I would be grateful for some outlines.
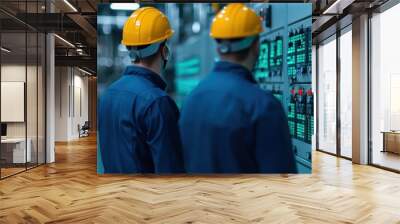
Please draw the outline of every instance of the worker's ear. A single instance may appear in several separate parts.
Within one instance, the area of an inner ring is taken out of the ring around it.
[[[171,56],[170,50],[167,44],[164,44],[162,48],[162,53],[161,51],[163,59],[168,61],[170,58],[170,54]]]
[[[253,52],[255,57],[258,58],[259,54],[259,47],[260,49],[259,42],[259,38],[258,38],[253,42],[252,47],[253,48],[252,51]]]

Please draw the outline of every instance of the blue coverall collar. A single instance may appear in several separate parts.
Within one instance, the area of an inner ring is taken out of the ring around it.
[[[245,67],[239,64],[227,61],[217,61],[215,65],[213,71],[217,73],[228,73],[238,75],[247,80],[253,83],[257,83],[256,82],[251,72]]]
[[[148,80],[159,88],[163,90],[165,90],[167,86],[166,82],[161,78],[161,76],[149,69],[144,67],[133,65],[131,65],[127,67],[124,73],[124,75],[136,75],[144,78]]]

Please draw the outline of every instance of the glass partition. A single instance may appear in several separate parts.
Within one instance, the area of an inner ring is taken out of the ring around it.
[[[21,172],[45,162],[45,69],[44,69],[46,54],[45,49],[45,34],[21,21],[27,13],[36,13],[43,12],[44,1],[0,1],[0,8],[15,12],[0,11],[0,45],[1,49],[0,66],[0,81],[1,103],[0,107],[1,133],[0,156],[0,178],[4,178],[11,175]]]
[[[37,73],[38,71],[37,78],[37,104],[38,102],[37,109],[37,161],[39,165],[44,164],[46,159],[45,142],[45,103],[46,95],[45,72],[46,56],[45,47],[46,43],[45,34],[41,33],[38,33],[38,56]]]
[[[351,26],[348,27],[342,31],[340,38],[340,103],[340,155],[349,158],[353,157],[352,156],[352,35]]]
[[[336,154],[337,143],[336,132],[337,134],[336,119],[336,97],[337,93],[336,86],[336,80],[337,76],[336,69],[336,36],[334,35],[319,45],[318,50],[318,91],[317,95],[318,99],[318,142],[317,149],[320,150]]]
[[[2,168],[2,178],[26,170],[26,163],[31,161],[30,143],[27,144],[26,106],[27,76],[27,68],[26,63],[27,59],[26,36],[26,32],[2,32],[1,37],[2,54],[1,61],[1,115],[2,133],[1,146]]]
[[[400,30],[393,27],[398,27],[398,21],[400,21],[400,5],[397,5],[381,13],[374,15],[371,20],[371,38],[372,42],[371,55],[372,64],[371,81],[371,107],[370,116],[371,124],[370,128],[372,145],[371,160],[372,164],[395,170],[400,171],[400,102],[399,98],[400,94],[400,67],[399,58],[400,46],[399,42],[400,36]]]
[[[37,135],[38,129],[37,131],[38,113],[37,109],[38,101],[37,103],[38,94],[38,90],[37,86],[38,82],[38,68],[37,64],[38,60],[38,51],[37,47],[38,43],[38,36],[36,32],[28,32],[27,35],[27,49],[28,54],[27,69],[27,96],[26,100],[27,120],[27,150],[31,152],[30,155],[30,159],[27,164],[27,168],[33,167],[37,165],[37,159],[38,155],[37,151],[38,147]]]

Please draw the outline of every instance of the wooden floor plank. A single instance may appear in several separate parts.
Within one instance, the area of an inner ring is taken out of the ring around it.
[[[400,175],[369,166],[355,165],[348,161],[318,152],[313,153],[313,175],[262,175],[174,176],[104,176],[96,175],[96,137],[88,137],[80,140],[56,145],[56,163],[42,166],[0,181],[0,223],[400,223]]]

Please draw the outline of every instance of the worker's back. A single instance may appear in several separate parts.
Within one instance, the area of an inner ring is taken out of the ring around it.
[[[280,102],[270,93],[262,90],[256,85],[249,71],[240,65],[227,62],[217,62],[213,72],[206,77],[187,98],[184,103],[180,121],[180,129],[183,146],[186,171],[192,173],[295,173],[296,171],[286,117]]]
[[[179,112],[175,104],[163,90],[166,87],[164,81],[155,73],[147,69],[136,66],[129,66],[122,77],[111,85],[100,97],[99,110],[99,144],[105,173],[168,173],[183,172],[183,164],[177,123]]]

